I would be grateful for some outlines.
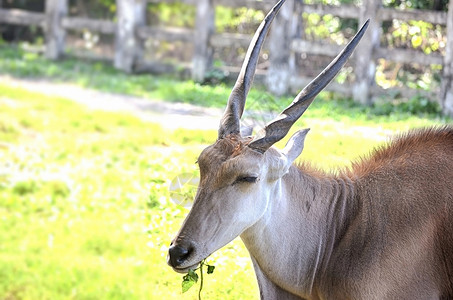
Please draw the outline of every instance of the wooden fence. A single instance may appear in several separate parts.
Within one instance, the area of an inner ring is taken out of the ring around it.
[[[353,56],[355,80],[352,84],[339,84],[333,81],[326,89],[345,94],[364,104],[370,104],[374,96],[385,94],[389,91],[378,87],[375,82],[376,62],[381,58],[396,62],[426,65],[436,64],[442,66],[441,86],[439,90],[429,92],[410,89],[395,89],[405,97],[421,94],[440,103],[445,114],[453,116],[453,0],[449,1],[448,12],[413,10],[400,10],[382,7],[382,0],[364,0],[361,6],[348,5],[334,6],[306,4],[301,0],[287,0],[281,11],[277,16],[265,45],[269,52],[269,61],[267,72],[258,72],[257,77],[264,81],[270,91],[276,94],[282,94],[289,91],[297,91],[312,79],[297,75],[296,69],[296,55],[301,53],[334,56],[341,50],[342,46],[326,45],[322,43],[304,40],[300,37],[302,13],[328,14],[344,18],[357,19],[361,26],[369,17],[372,21],[368,30]],[[65,38],[67,30],[87,30],[115,36],[115,49],[114,64],[116,68],[129,72],[148,70],[153,71],[169,71],[172,67],[158,62],[146,63],[143,59],[145,38],[172,42],[177,41],[193,43],[194,49],[190,70],[193,78],[198,81],[202,81],[208,71],[212,69],[214,48],[234,45],[247,46],[252,36],[247,35],[215,32],[215,6],[220,5],[228,7],[249,7],[267,12],[277,0],[182,0],[178,1],[196,6],[195,29],[155,27],[146,25],[146,7],[149,2],[177,2],[173,0],[117,0],[117,22],[68,16],[68,0],[45,0],[45,12],[39,13],[16,9],[0,9],[0,23],[41,26],[44,30],[46,43],[46,56],[51,59],[59,59],[65,52]],[[382,22],[394,19],[405,21],[420,20],[446,26],[447,30],[446,56],[434,53],[426,56],[423,52],[407,49],[389,49],[381,46],[380,42]],[[227,68],[234,75],[240,69],[236,68]]]

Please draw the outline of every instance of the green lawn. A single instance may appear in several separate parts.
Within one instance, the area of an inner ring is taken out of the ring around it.
[[[126,114],[89,110],[70,101],[0,84],[0,299],[197,299],[196,287],[183,295],[181,291],[181,275],[174,272],[166,265],[165,259],[167,247],[188,211],[170,202],[168,189],[169,181],[180,173],[197,173],[195,162],[200,151],[216,139],[216,131],[166,130],[156,124],[148,123]],[[410,128],[446,122],[436,115],[429,114],[419,117],[405,113],[375,116],[370,109],[351,104],[348,100],[332,101],[329,94],[324,94],[298,123],[297,127],[311,127],[302,158],[310,160],[324,169],[348,165],[350,160],[367,153],[373,146],[384,142],[389,134]],[[217,266],[214,274],[205,276],[203,299],[259,299],[252,267],[241,241],[237,240],[212,256],[208,262]],[[156,85],[155,91],[164,91],[168,84],[161,86],[150,76],[141,77],[112,74],[99,67],[105,90],[120,81],[122,86],[136,85],[139,77],[143,85]],[[177,88],[186,85],[205,103],[216,88],[166,79]],[[14,62],[21,71],[17,73],[1,70],[22,78],[27,67],[11,54],[11,59],[0,59],[0,65],[11,67]],[[33,60],[28,66],[40,77],[45,70]],[[96,72],[89,68],[86,73],[73,75],[68,71],[69,82]],[[251,103],[262,101],[259,90],[254,90],[251,96]],[[221,86],[217,88],[224,102],[230,87]],[[60,75],[67,71],[49,63],[47,71],[52,70]],[[181,94],[179,100],[191,102]],[[162,96],[161,100],[173,100]]]
[[[146,123],[128,115],[87,110],[67,100],[46,96],[0,84],[0,299],[181,299],[181,275],[172,271],[165,263],[166,249],[187,211],[170,202],[168,195],[168,181],[182,172],[195,172],[197,155],[203,147],[199,143],[207,144],[215,140],[217,132],[178,130],[178,132],[166,131],[156,124]],[[217,270],[205,284],[205,298],[250,299],[256,292],[253,273],[242,245],[236,242],[225,249],[216,261]],[[197,292],[193,288],[185,297],[194,298]],[[231,284],[238,281],[242,284]]]

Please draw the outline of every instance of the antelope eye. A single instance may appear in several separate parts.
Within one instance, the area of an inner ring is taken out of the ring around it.
[[[257,177],[253,176],[240,176],[242,177],[238,177],[234,183],[255,183],[257,181]]]

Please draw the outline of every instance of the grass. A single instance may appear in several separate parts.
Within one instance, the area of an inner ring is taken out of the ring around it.
[[[39,54],[26,51],[20,46],[9,45],[0,41],[0,73],[22,78],[45,79],[57,82],[68,82],[89,88],[112,93],[126,94],[140,97],[173,102],[184,102],[202,106],[223,108],[231,90],[231,84],[221,83],[213,85],[204,85],[188,80],[180,80],[170,77],[141,74],[129,75],[115,69],[108,63],[86,61],[70,58],[59,61],[49,61]],[[440,118],[440,109],[438,105],[421,98],[414,98],[404,102],[378,100],[372,107],[366,107],[356,104],[349,99],[340,99],[332,93],[323,93],[312,106],[309,112],[317,116],[337,118],[343,116],[359,119],[365,122],[378,116],[389,117],[403,121],[414,116],[432,118]],[[293,101],[293,97],[276,97],[266,92],[258,86],[250,91],[247,103],[247,109],[280,111]]]
[[[168,196],[168,181],[182,172],[196,172],[195,161],[202,147],[199,143],[206,144],[215,140],[216,132],[189,130],[168,131],[155,124],[143,122],[126,114],[87,110],[65,99],[51,97],[0,84],[0,256],[0,299],[181,299],[181,275],[174,273],[165,263],[166,249],[187,211],[171,203]],[[224,249],[222,257],[230,257],[216,262],[220,271],[209,278],[204,294],[208,298],[250,299],[254,293],[254,277],[243,246],[237,242]],[[237,289],[230,285],[233,280],[240,280],[247,288]],[[241,268],[226,267],[234,260]],[[196,294],[194,289],[187,294],[188,300]]]
[[[180,130],[167,131],[155,124],[143,122],[129,115],[88,110],[64,99],[47,96],[0,84],[0,209],[2,218],[0,224],[0,299],[181,299],[180,275],[175,273],[165,264],[165,254],[169,242],[188,211],[169,202],[168,181],[183,172],[196,172],[195,161],[203,146],[215,140],[216,132]],[[410,123],[392,122],[370,126],[344,124],[340,121],[309,118],[305,121],[315,128],[309,135],[303,158],[316,160],[324,169],[334,165],[347,165],[347,159],[365,153],[371,146],[380,143],[393,129],[434,123],[426,119],[413,119]],[[208,299],[257,299],[257,288],[247,253],[240,242],[236,241],[213,256],[212,263],[216,265],[216,272],[206,278],[203,295]],[[183,298],[196,299],[196,292],[193,288]]]
[[[216,139],[216,131],[186,130],[167,130],[156,124],[144,122],[128,114],[93,111],[62,98],[47,96],[0,83],[0,299],[197,299],[197,292],[194,287],[187,294],[181,295],[181,275],[173,272],[165,263],[166,250],[170,241],[179,227],[188,210],[171,203],[168,188],[170,180],[181,173],[197,173],[195,162],[201,150]],[[354,105],[346,100],[338,102],[330,100],[330,94],[325,94],[306,114],[296,127],[312,127],[302,158],[314,161],[324,169],[347,165],[349,160],[366,153],[375,145],[382,143],[390,133],[410,128],[448,122],[434,114],[425,114],[423,118],[409,114],[375,116],[369,109]],[[63,66],[23,52],[14,51],[1,47],[0,71],[15,76],[71,81],[84,86],[152,98],[156,96],[163,100],[208,101],[212,95],[217,95],[212,105],[223,106],[228,92],[228,86],[209,87],[146,75],[128,76],[119,73],[102,64],[90,65],[69,60],[62,62]],[[237,240],[213,255],[207,262],[216,266],[214,274],[206,276],[203,292],[204,299],[258,299],[258,292],[252,268],[245,247]],[[176,93],[180,87],[187,86],[186,95],[182,92],[178,97],[163,96],[170,85]],[[251,103],[263,101],[259,89],[251,92]]]

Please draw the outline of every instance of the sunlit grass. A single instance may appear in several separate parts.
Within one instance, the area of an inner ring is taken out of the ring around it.
[[[89,110],[65,99],[48,96],[0,84],[0,299],[195,299],[198,291],[194,288],[186,294],[181,294],[181,275],[173,272],[165,263],[165,254],[170,241],[179,227],[187,211],[169,201],[168,183],[179,173],[197,173],[196,159],[203,147],[216,139],[216,131],[165,130],[157,124],[147,123],[127,114]],[[437,123],[441,121],[407,116],[401,118],[396,116],[376,117],[366,114],[346,112],[347,106],[338,107],[319,101],[296,126],[311,128],[301,159],[310,160],[325,169],[348,165],[350,160],[367,153],[373,146],[382,143],[392,132]],[[241,242],[237,240],[209,258],[216,267],[214,274],[207,276],[203,294],[206,299],[258,299],[258,291],[248,255]],[[353,107],[351,111],[360,112],[361,108]]]
[[[191,141],[210,142],[215,139],[215,132],[179,130],[178,132],[163,130],[159,125],[143,122],[129,115],[87,110],[67,100],[38,94],[0,84],[0,189],[0,298],[23,299],[180,299],[180,276],[165,265],[165,249],[185,213],[169,202],[166,182],[183,171],[193,172],[200,146]]]

